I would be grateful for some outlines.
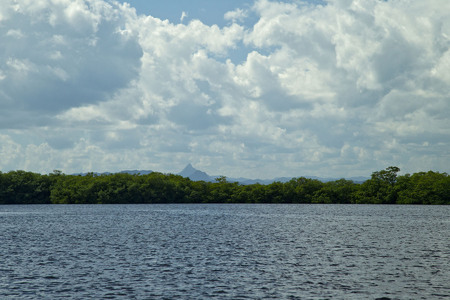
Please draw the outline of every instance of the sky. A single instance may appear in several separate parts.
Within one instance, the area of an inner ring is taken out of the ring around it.
[[[189,163],[208,174],[235,177],[262,178],[310,176],[333,177],[366,176],[390,166],[398,166],[403,174],[430,170],[450,173],[450,0],[328,0],[324,1],[224,0],[114,1],[110,0],[3,0],[0,9],[0,171],[23,170],[46,174],[58,169],[67,174],[82,172],[114,172],[133,169],[177,173]]]

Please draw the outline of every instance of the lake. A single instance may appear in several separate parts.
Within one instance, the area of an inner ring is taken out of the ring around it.
[[[147,205],[54,205],[0,206],[0,299],[7,299],[242,299],[374,299],[384,297],[392,299],[450,299],[450,206],[329,205],[183,204]]]

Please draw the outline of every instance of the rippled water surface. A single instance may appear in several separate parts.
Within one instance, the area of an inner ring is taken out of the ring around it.
[[[450,299],[450,206],[290,205],[84,205],[0,206],[0,299],[84,299],[88,298],[117,299],[269,299],[374,299],[382,297],[393,299]]]

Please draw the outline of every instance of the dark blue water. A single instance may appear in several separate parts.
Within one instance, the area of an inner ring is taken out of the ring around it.
[[[386,297],[393,299],[450,299],[450,206],[290,205],[55,205],[51,206],[0,206],[0,299],[100,299],[372,299]]]

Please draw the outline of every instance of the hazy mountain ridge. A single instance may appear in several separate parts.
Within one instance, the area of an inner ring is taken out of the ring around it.
[[[140,175],[145,175],[155,172],[151,170],[122,170],[124,171],[116,172],[91,172],[75,173],[70,175],[78,175],[85,176],[91,174],[92,174],[96,176],[108,175],[117,174],[121,174]]]
[[[312,179],[316,179],[322,182],[326,182],[339,180],[340,178],[323,177],[311,176],[298,176],[294,177],[278,177],[271,179],[251,179],[242,177],[236,178],[228,177],[226,178],[228,182],[237,182],[244,185],[259,184],[265,185],[270,184],[274,182],[280,182],[284,183],[289,181],[293,178],[303,177]],[[193,167],[190,162],[183,170],[176,174],[190,179],[196,181],[215,182],[217,178],[222,175],[210,175],[203,171],[197,169]],[[134,175],[144,175],[149,174],[155,172],[151,170],[124,170],[117,173],[124,173]],[[344,178],[350,180],[356,183],[361,183],[370,178],[361,176],[357,177]],[[109,175],[114,173],[108,172],[99,173],[97,172],[91,172],[89,173],[78,173],[72,175],[82,175],[84,176],[91,173],[97,176],[104,175]]]
[[[176,174],[190,179],[194,181],[200,181],[215,182],[215,179],[221,175],[217,175],[213,176],[209,175],[205,172],[196,169],[189,163],[182,171]],[[237,182],[244,185],[257,184],[270,184],[274,182],[280,182],[285,183],[296,177],[279,177],[271,179],[252,179],[240,177],[238,178],[227,177],[227,181],[232,182]],[[342,178],[332,178],[328,177],[324,178],[315,176],[303,176],[303,177],[312,179],[316,179],[322,182],[326,182],[338,180]],[[354,177],[346,178],[347,180],[351,180],[356,183],[361,183],[370,178],[360,176],[358,177]],[[302,177],[301,175],[297,177]]]

